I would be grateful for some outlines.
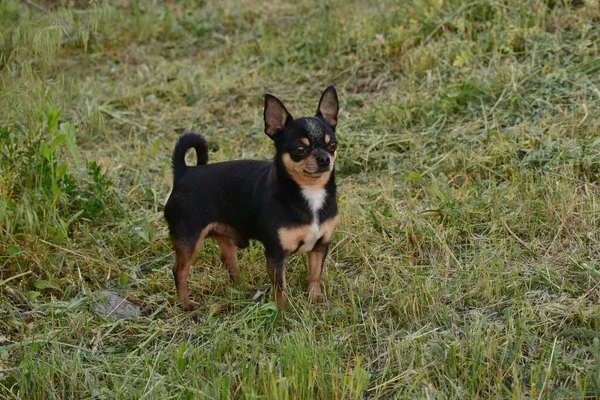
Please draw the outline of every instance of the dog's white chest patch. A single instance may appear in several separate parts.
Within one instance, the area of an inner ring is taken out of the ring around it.
[[[313,216],[311,223],[306,225],[299,226],[292,228],[280,228],[278,232],[281,244],[284,249],[292,253],[306,253],[312,251],[316,243],[321,239],[328,242],[334,229],[337,224],[338,220],[337,216],[325,221],[319,221],[319,212],[325,204],[327,193],[324,189],[317,189],[302,187],[302,194],[306,201]]]
[[[324,204],[327,193],[324,188],[320,188],[302,187],[302,194],[309,206],[313,214],[313,220],[317,219],[318,224],[318,213]]]
[[[317,223],[313,222],[310,227],[307,233],[302,239],[303,244],[298,249],[297,253],[305,253],[311,251],[314,247],[317,241],[321,238],[322,234],[320,227]]]
[[[324,188],[320,188],[302,187],[302,194],[311,209],[313,215],[313,219],[309,229],[306,235],[303,239],[303,245],[298,250],[299,253],[305,253],[313,249],[314,246],[321,237],[323,233],[320,228],[319,221],[319,212],[323,206],[326,198],[327,193]]]

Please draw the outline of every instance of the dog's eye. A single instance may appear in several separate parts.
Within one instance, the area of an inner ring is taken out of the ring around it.
[[[335,151],[337,148],[337,142],[331,142],[328,147],[329,150],[331,151]]]
[[[305,147],[303,146],[298,146],[293,150],[296,155],[303,155],[306,151]]]

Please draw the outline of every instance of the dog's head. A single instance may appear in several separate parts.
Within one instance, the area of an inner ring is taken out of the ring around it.
[[[334,166],[336,156],[337,142],[335,132],[339,107],[337,92],[333,86],[329,86],[322,94],[315,116],[294,119],[280,100],[269,94],[265,95],[265,107],[264,111],[265,133],[275,141],[277,154],[290,177],[301,186],[322,186],[328,181]]]

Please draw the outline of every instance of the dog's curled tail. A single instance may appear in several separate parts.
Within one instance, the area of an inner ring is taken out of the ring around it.
[[[186,153],[190,148],[194,148],[196,152],[198,166],[207,164],[208,158],[208,150],[206,142],[203,137],[195,133],[189,132],[180,136],[173,152],[172,159],[172,165],[174,173],[174,179],[175,181],[181,178],[184,174],[187,168],[188,168],[185,162],[185,157]]]

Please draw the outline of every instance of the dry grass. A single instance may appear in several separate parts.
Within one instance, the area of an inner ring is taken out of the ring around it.
[[[597,2],[419,0],[407,3],[326,1],[274,2],[195,1],[94,3],[61,1],[42,3],[49,16],[19,0],[0,2],[0,397],[5,398],[512,398],[594,398],[600,395],[600,196],[600,14]],[[161,210],[172,182],[168,156],[179,133],[190,129],[202,133],[211,143],[210,161],[271,157],[271,143],[262,132],[262,94],[268,91],[283,99],[295,116],[314,112],[319,94],[327,84],[336,84],[341,98],[339,175],[341,216],[324,279],[327,303],[315,307],[306,303],[306,261],[298,256],[289,262],[290,311],[282,316],[274,310],[260,244],[254,244],[239,257],[248,291],[231,289],[214,243],[206,243],[190,278],[191,296],[202,305],[197,312],[179,310],[170,270],[173,259]],[[114,322],[95,315],[91,303],[92,293],[106,289],[120,292],[141,307],[144,318]]]

